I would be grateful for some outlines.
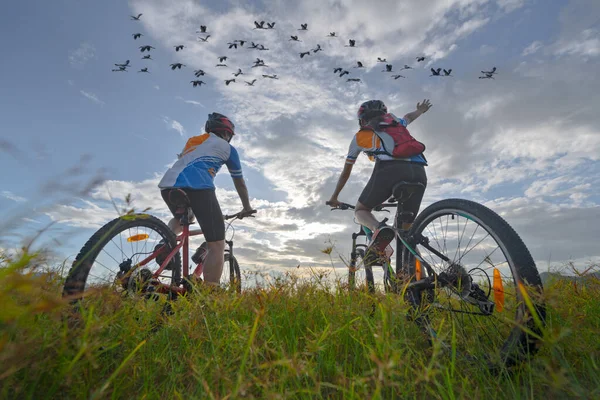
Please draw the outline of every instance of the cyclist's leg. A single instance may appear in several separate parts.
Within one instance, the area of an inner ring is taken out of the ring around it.
[[[168,223],[168,227],[177,235],[181,234],[183,228],[182,227],[178,219],[173,217]],[[169,193],[171,189],[161,189],[161,195],[164,201],[167,205],[173,215],[175,215],[176,209],[174,205],[170,203],[169,198]]]
[[[355,209],[355,217],[360,224],[365,226],[374,232],[378,229],[380,223],[372,213],[372,209],[386,200],[391,196],[391,186],[386,183],[386,177],[384,172],[386,168],[383,163],[377,160],[371,176],[368,182],[360,196]]]
[[[404,222],[402,228],[407,231],[411,226],[418,213],[425,192],[421,193],[413,193],[404,203],[403,207],[404,211],[412,212],[413,216],[410,221]],[[419,182],[427,186],[427,177],[424,165],[420,164],[406,164],[405,180],[409,182]]]
[[[220,281],[224,263],[225,235],[225,226],[222,213],[214,190],[208,189],[201,190],[186,190],[190,199],[193,211],[199,223],[205,237],[208,249],[207,254],[204,260],[204,282],[211,284],[218,285]]]

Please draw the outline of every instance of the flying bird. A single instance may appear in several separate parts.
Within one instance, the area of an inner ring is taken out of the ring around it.
[[[421,57],[416,57],[417,62],[421,62],[425,60],[427,58],[423,56],[419,56]]]
[[[242,70],[238,68],[238,71],[235,73],[231,73],[237,77],[238,76],[241,74],[243,74]]]
[[[381,71],[383,72],[392,72],[393,65],[391,64],[386,64],[386,69],[384,70]]]
[[[172,70],[179,69],[180,69],[186,65],[179,63],[173,63],[175,64],[170,64]]]
[[[194,80],[189,82],[192,83],[193,87],[201,86],[203,84],[207,84],[204,81],[200,80]]]
[[[272,75],[261,75],[265,78],[274,79],[279,79],[276,74]]]
[[[136,40],[142,36],[144,36],[143,34],[139,33],[136,33],[132,34],[132,35],[134,39],[135,40]]]
[[[337,68],[334,68],[333,72],[336,73],[338,73],[342,71],[344,69],[340,67],[335,67]]]
[[[311,50],[315,53],[317,53],[319,51],[323,51],[320,45],[321,44],[317,44],[317,47],[314,49]]]
[[[234,40],[234,42],[236,42],[241,46],[243,47],[244,43],[248,42],[245,40]]]
[[[261,43],[258,47],[258,50],[265,51],[269,50],[269,48],[267,48],[263,45]]]
[[[352,39],[349,39],[349,45],[344,46],[347,47],[355,47],[355,43],[356,41]]]
[[[486,74],[497,74],[496,69],[498,68],[494,67],[489,71],[481,71],[481,73]]]
[[[272,23],[267,23],[267,29],[274,29],[276,22],[270,22]]]
[[[359,78],[349,78],[348,77],[347,82],[359,82],[362,80]]]
[[[246,84],[250,86],[253,86],[256,81],[256,79],[252,80],[251,82],[245,81]]]
[[[392,78],[394,78],[396,80],[400,78],[406,78],[405,76],[398,74],[397,75],[393,75]]]
[[[148,68],[146,67],[144,68],[143,68],[139,71],[138,72],[138,73],[142,72],[143,73],[149,73]]]
[[[302,24],[301,23],[301,28],[297,30],[301,30],[306,31],[307,29],[308,24],[306,23]]]
[[[403,68],[401,68],[401,72],[403,70],[413,69],[414,68],[410,66],[405,64]]]
[[[233,79],[225,80],[225,84],[228,86],[231,82],[235,82],[236,81],[234,77]]]
[[[203,25],[202,26],[201,24],[199,33],[206,33],[207,27]]]
[[[306,55],[310,55],[310,51],[306,51],[308,52],[301,52],[300,54],[300,58],[302,58]]]
[[[181,50],[186,46],[182,45],[178,45],[174,46],[176,51],[177,51],[177,52]]]
[[[228,57],[226,56],[220,56],[216,57],[220,60],[218,61],[221,62],[221,63],[227,60]]]
[[[227,65],[222,63],[220,63],[215,66],[217,67],[227,67]]]
[[[443,69],[444,75],[445,76],[453,76],[451,75],[452,69],[447,69],[449,70]]]
[[[330,32],[328,36],[329,37],[337,37],[336,34],[336,32]]]
[[[377,60],[377,62],[387,62],[387,59],[386,58],[382,58],[378,57]]]
[[[212,35],[208,35],[205,37],[198,37],[198,40],[202,42],[207,42],[208,38]]]
[[[122,64],[113,64],[118,67],[123,67],[125,68],[129,66],[130,62],[130,60],[126,60],[126,62]]]
[[[290,36],[291,40],[290,38],[289,41],[300,41],[298,42],[302,41],[298,39],[298,36]]]
[[[149,45],[144,45],[146,46],[141,46],[139,47],[142,53],[143,52],[148,51],[148,53],[151,49],[155,49],[154,47]]]
[[[142,59],[152,60],[154,59],[152,59],[150,54],[148,54],[144,56],[143,55]]]
[[[228,47],[229,49],[233,48],[237,49],[237,46],[238,44],[234,42],[228,42],[229,47]]]
[[[349,71],[346,70],[342,71],[339,75],[339,77],[343,77],[344,75],[348,75],[349,73]]]
[[[353,67],[356,68],[364,68],[364,66],[362,62],[358,61],[357,62],[357,66]]]
[[[197,77],[204,76],[205,74],[205,73],[202,69],[194,71],[194,75]]]
[[[436,68],[438,69],[431,68],[432,75],[429,76],[441,76],[440,73],[442,69],[440,68]]]
[[[264,27],[265,21],[261,21],[259,24],[257,21],[254,21],[255,27],[254,29],[267,29]]]
[[[141,16],[144,14],[140,13],[137,17],[135,16],[131,16],[131,19],[137,21],[139,21]]]
[[[489,73],[485,73],[485,76],[480,76],[479,79],[496,79],[493,76],[493,74],[488,72]]]
[[[127,71],[125,66],[119,66],[118,69],[112,69],[113,72],[129,72]]]

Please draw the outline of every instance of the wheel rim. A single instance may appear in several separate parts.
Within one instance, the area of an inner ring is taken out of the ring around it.
[[[425,298],[425,305],[422,309],[427,317],[429,332],[447,348],[454,346],[458,354],[468,359],[484,359],[494,362],[504,362],[516,343],[513,338],[521,333],[519,328],[515,328],[515,321],[523,323],[526,314],[522,296],[517,288],[518,273],[505,245],[493,231],[480,219],[462,210],[444,209],[431,214],[415,228],[415,232],[429,238],[429,245],[449,258],[451,263],[443,261],[424,246],[416,246],[421,256],[434,270],[438,274],[452,266],[460,266],[481,288],[488,298],[495,303],[496,307],[491,315],[485,315],[480,308],[461,297],[468,289],[468,279],[462,279],[466,283],[437,289],[429,293],[429,298]],[[461,272],[458,276],[465,275]]]
[[[143,266],[137,266],[138,263],[152,254],[156,245],[162,240],[168,240],[163,235],[152,227],[144,226],[138,226],[126,227],[117,227],[108,234],[102,245],[91,250],[96,254],[92,259],[85,259],[84,262],[92,263],[85,278],[84,291],[110,288],[120,293],[139,294],[139,292],[148,292],[149,284],[159,282],[166,285],[170,285],[172,281],[172,271],[164,269],[157,280],[148,281],[148,276],[154,274],[160,267],[156,257]],[[127,269],[130,260],[129,278],[125,281],[120,280]]]

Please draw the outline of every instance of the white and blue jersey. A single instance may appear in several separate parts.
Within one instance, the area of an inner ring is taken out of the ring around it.
[[[158,185],[160,189],[173,188],[206,189],[214,189],[214,178],[224,163],[227,167],[232,178],[243,178],[241,164],[237,150],[225,140],[212,133],[205,133],[205,134],[193,137],[188,140],[179,158],[169,170],[165,174]]]

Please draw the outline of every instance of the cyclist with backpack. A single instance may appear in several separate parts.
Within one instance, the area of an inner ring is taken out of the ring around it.
[[[357,112],[360,129],[353,137],[345,164],[333,194],[327,204],[335,207],[340,206],[338,196],[350,176],[354,164],[360,152],[365,152],[375,163],[371,177],[359,198],[355,210],[355,217],[360,224],[370,229],[373,233],[368,252],[382,253],[395,236],[395,230],[384,222],[378,221],[372,213],[372,209],[392,196],[392,189],[400,181],[428,184],[425,169],[427,162],[423,154],[425,145],[415,140],[410,134],[406,127],[421,115],[429,110],[432,106],[427,98],[421,103],[417,103],[416,110],[400,118],[388,112],[387,108],[381,100],[371,100],[363,103]],[[414,193],[404,204],[404,210],[413,213],[413,219],[417,215],[424,193]],[[413,221],[403,223],[403,229],[408,229]]]
[[[210,113],[206,122],[204,134],[190,138],[173,166],[165,173],[158,186],[161,190],[161,195],[171,211],[175,216],[176,206],[169,201],[169,193],[172,188],[183,189],[190,201],[192,210],[199,223],[205,237],[208,251],[204,259],[204,281],[211,284],[218,285],[221,277],[224,262],[225,236],[225,226],[222,212],[215,193],[214,177],[223,165],[227,166],[243,206],[241,217],[251,215],[254,211],[250,204],[248,192],[242,173],[241,163],[237,150],[229,143],[234,135],[235,126],[229,118],[219,113]],[[182,228],[178,220],[174,218],[169,222],[169,227],[177,234],[181,233]],[[197,262],[194,258],[202,251],[200,247],[192,259]]]

